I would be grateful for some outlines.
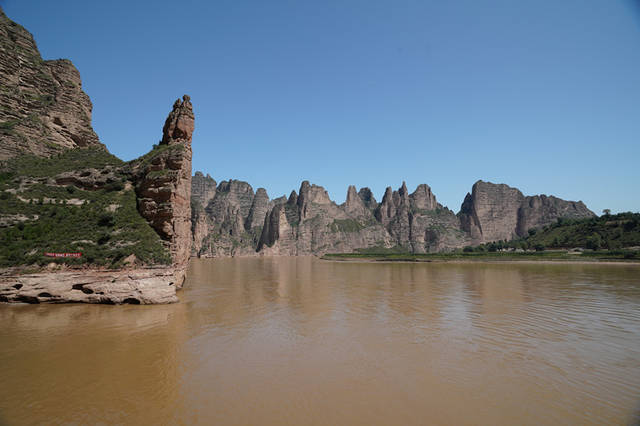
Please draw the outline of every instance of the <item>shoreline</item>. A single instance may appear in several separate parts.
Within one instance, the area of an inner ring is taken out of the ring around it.
[[[560,259],[541,259],[537,260],[531,259],[485,259],[426,259],[393,259],[377,258],[373,257],[369,258],[349,257],[330,257],[320,256],[318,260],[327,261],[353,263],[402,263],[406,264],[423,263],[449,263],[462,264],[466,263],[497,264],[513,263],[522,264],[571,264],[582,265],[586,264],[593,265],[623,265],[640,266],[640,261],[634,260],[590,260],[582,259],[578,260]]]

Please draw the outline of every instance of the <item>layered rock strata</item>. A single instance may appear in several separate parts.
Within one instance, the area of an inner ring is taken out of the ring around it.
[[[182,286],[191,252],[192,239],[191,206],[192,179],[191,172],[192,152],[191,145],[194,128],[194,115],[189,96],[184,95],[182,100],[176,100],[163,128],[163,137],[159,145],[151,152],[132,165],[132,173],[137,196],[138,210],[165,242],[170,251],[175,273],[175,282],[178,289]]]
[[[202,247],[202,243],[209,232],[210,222],[204,208],[216,195],[216,182],[208,173],[205,177],[201,172],[196,172],[192,179],[192,191],[191,202],[192,216],[191,220],[192,238],[192,255],[197,256]]]
[[[83,90],[79,72],[69,60],[64,59],[43,61],[32,36],[26,29],[7,18],[0,6],[0,80],[0,161],[24,153],[30,153],[41,156],[48,156],[69,148],[99,145],[99,140],[91,125],[92,104],[89,98]]]

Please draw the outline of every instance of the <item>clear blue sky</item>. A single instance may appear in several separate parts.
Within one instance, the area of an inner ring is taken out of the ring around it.
[[[0,0],[8,16],[33,32],[44,59],[70,58],[79,69],[94,106],[94,128],[113,154],[127,160],[145,153],[161,136],[161,126],[175,99],[185,93],[190,94],[195,108],[194,169],[210,173],[217,181],[232,178],[265,187],[272,198],[290,192],[304,179],[324,186],[336,202],[344,202],[348,184],[371,187],[379,201],[386,186],[399,187],[404,179],[411,191],[420,183],[430,184],[439,201],[456,211],[476,179],[506,183],[528,194],[546,193],[584,202],[593,210],[640,211],[640,4],[636,0],[436,1],[325,0],[321,1],[173,1]]]

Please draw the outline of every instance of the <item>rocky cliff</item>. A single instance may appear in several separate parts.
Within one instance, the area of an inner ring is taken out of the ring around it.
[[[91,102],[83,91],[78,70],[67,60],[43,61],[32,37],[25,29],[8,19],[0,10],[0,302],[160,303],[177,302],[176,291],[183,283],[192,243],[191,214],[191,141],[194,128],[194,115],[189,97],[176,101],[164,124],[161,142],[150,153],[126,163],[109,153],[99,141],[91,126]]]
[[[428,185],[422,183],[410,194],[405,183],[396,191],[389,186],[379,204],[369,188],[348,187],[345,204],[338,205],[330,199],[324,188],[303,181],[298,192],[269,201],[266,191],[260,188],[255,194],[248,183],[237,181],[222,182],[208,197],[194,196],[193,205],[206,204],[198,213],[194,211],[192,218],[198,232],[194,234],[194,254],[207,257],[225,256],[272,255],[319,255],[329,252],[349,252],[360,249],[391,250],[416,253],[448,251],[468,245],[497,240],[507,240],[526,234],[529,228],[539,228],[556,221],[560,217],[578,218],[594,215],[580,202],[563,201],[555,197],[539,196],[525,197],[518,189],[482,182],[476,183],[457,214],[440,204]],[[201,172],[194,182],[194,193],[204,193]]]
[[[0,7],[0,161],[24,153],[48,156],[69,148],[93,146],[101,144],[91,125],[92,104],[89,98],[83,91],[79,72],[70,61],[64,59],[43,61],[31,34],[22,27],[9,19]]]
[[[196,172],[192,179],[192,191],[191,202],[192,216],[191,220],[192,238],[192,255],[198,255],[202,247],[202,243],[208,234],[209,230],[210,222],[204,208],[216,196],[216,182],[208,173],[206,177],[200,172]]]
[[[463,246],[469,242],[466,237],[460,230],[459,221],[453,212],[438,203],[429,186],[425,184],[419,185],[413,193],[409,194],[405,182],[396,192],[388,187],[381,202],[375,211],[375,218],[383,224],[399,248],[405,251],[419,253],[449,250]]]
[[[470,236],[473,245],[492,241],[507,240],[527,235],[528,230],[532,228],[539,228],[554,222],[560,217],[569,218],[583,218],[596,216],[580,201],[567,201],[551,196],[542,195],[532,196],[524,196],[518,189],[510,187],[504,184],[494,184],[489,182],[477,181],[472,188],[472,192],[467,194],[458,215],[460,219],[462,230]]]
[[[263,230],[257,248],[258,252],[267,255],[305,255],[347,251],[374,246],[388,247],[391,243],[383,227],[374,220],[372,212],[363,206],[363,201],[352,187],[348,192],[348,202],[340,206],[331,200],[324,188],[303,181],[299,189],[299,193],[292,192],[286,203],[276,203],[265,218]]]
[[[192,214],[192,221],[194,225],[194,254],[207,257],[220,256],[250,255],[254,252],[261,234],[264,220],[267,211],[272,204],[264,188],[258,188],[256,193],[248,183],[236,180],[223,181],[216,187],[210,185],[215,185],[215,181],[211,180],[207,184],[213,197],[208,199],[199,197],[193,204],[198,206],[198,210]]]

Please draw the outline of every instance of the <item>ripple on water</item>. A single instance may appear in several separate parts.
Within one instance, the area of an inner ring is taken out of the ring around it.
[[[624,424],[631,420],[640,407],[640,271],[639,267],[593,265],[387,264],[325,262],[310,258],[194,259],[179,304],[149,307],[41,306],[0,306],[0,362],[2,366],[0,393],[0,423],[86,423],[303,424],[424,424],[426,418],[430,424]]]

